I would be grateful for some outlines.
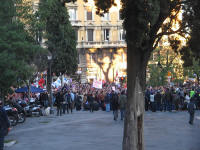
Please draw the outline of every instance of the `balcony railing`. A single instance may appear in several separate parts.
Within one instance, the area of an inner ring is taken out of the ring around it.
[[[77,48],[107,48],[111,47],[109,48],[114,47],[126,47],[126,42],[124,41],[85,41],[81,42],[78,42]]]
[[[70,20],[70,21],[73,27],[74,26],[82,26],[81,21],[82,20]]]

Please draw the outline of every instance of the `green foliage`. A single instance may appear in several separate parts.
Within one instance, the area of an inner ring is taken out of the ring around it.
[[[179,81],[183,79],[181,79],[183,74],[182,73],[182,67],[176,57],[177,57],[181,56],[174,50],[166,48],[156,48],[158,49],[154,50],[152,56],[148,65],[149,72],[148,72],[150,76],[150,79],[148,83],[149,85],[154,86],[166,85],[167,83],[167,75],[169,71],[172,74],[171,81],[175,83],[177,82],[181,82]],[[171,42],[173,42],[172,40]],[[176,47],[175,49],[177,49]]]
[[[97,9],[96,13],[102,15],[104,15],[102,14],[109,11],[109,9],[110,7],[111,9],[112,5],[116,5],[115,0],[108,0],[104,1],[98,0],[94,0],[96,7],[97,5]]]
[[[200,46],[199,42],[200,32],[200,2],[197,0],[192,0],[184,7],[183,20],[184,22],[188,21],[188,33],[190,33],[189,39],[186,46],[184,46],[181,50],[182,59],[184,60],[184,67],[185,76],[191,77],[193,78],[195,73],[198,81],[199,81],[200,69],[199,64],[200,66]]]
[[[189,66],[184,68],[184,76],[191,78],[196,78],[199,83],[200,71],[200,59],[197,59],[193,58],[191,62],[191,66],[190,64]]]
[[[159,67],[155,65],[150,65],[148,66],[149,70],[150,77],[148,82],[146,83],[149,85],[153,87],[166,85],[167,83],[167,72],[169,72],[165,69],[162,69]]]
[[[14,1],[10,0],[7,1],[2,3],[1,7],[3,7],[3,10],[7,10],[7,12],[3,11],[0,11],[1,24],[0,29],[0,70],[1,74],[0,79],[0,93],[4,95],[8,92],[10,87],[16,85],[16,84],[18,80],[22,80],[24,81],[30,78],[35,70],[36,72],[36,67],[33,61],[45,51],[38,45],[37,44],[34,39],[25,29],[25,27],[23,23],[18,20],[16,20],[12,19],[16,16],[17,12],[13,12],[12,11],[17,9],[14,7]],[[9,21],[6,17],[8,12],[12,12],[10,16]],[[7,2],[10,2],[10,5],[7,5]]]
[[[12,21],[12,19],[15,13],[14,0],[3,0],[3,3],[1,0],[0,9],[0,26],[5,25],[3,24],[11,23]]]
[[[15,0],[15,4],[16,14],[17,20],[18,20],[26,26],[25,30],[28,31],[29,35],[33,37],[34,39],[37,35],[39,30],[40,31],[41,29],[41,24],[39,22],[38,15],[33,8],[33,4],[32,1],[24,0],[26,1],[22,0]]]
[[[69,23],[69,18],[67,10],[62,4],[59,0],[41,0],[40,3],[39,8],[39,12],[38,12],[43,31],[45,32],[44,38],[47,39],[46,44],[50,53],[51,53],[53,58],[52,67],[52,71],[56,73],[58,75],[66,73],[69,74],[74,74],[77,69],[77,59],[76,40],[75,32],[72,27],[70,21]]]

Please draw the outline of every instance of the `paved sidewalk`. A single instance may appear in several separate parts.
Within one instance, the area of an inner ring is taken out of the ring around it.
[[[100,111],[92,113],[83,111],[76,112],[76,111],[72,114],[67,114],[60,117],[55,116],[43,117],[27,118],[26,122],[17,126],[11,131],[9,135],[6,139],[11,140],[17,140],[17,144],[11,147],[4,149],[7,150],[121,150],[122,145],[123,131],[123,122],[119,119],[116,123],[113,119],[112,112],[109,113],[107,112]],[[145,150],[200,150],[200,112],[197,112],[196,115],[195,124],[192,126],[188,124],[188,116],[187,112],[159,112],[153,113],[148,111],[145,115],[145,126],[144,130],[145,142]]]

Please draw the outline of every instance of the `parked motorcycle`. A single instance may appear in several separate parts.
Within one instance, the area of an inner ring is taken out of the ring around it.
[[[26,111],[25,110],[19,103],[15,102],[11,105],[18,110],[18,123],[24,123],[26,119]]]
[[[27,107],[26,105],[26,110],[29,112],[30,116],[38,116],[38,117],[43,115],[42,112],[42,108],[41,110],[42,106],[34,99],[30,99],[30,103]]]
[[[11,126],[16,126],[18,122],[18,112],[16,108],[12,107],[11,108],[8,104],[7,106],[4,106],[4,108],[8,116],[8,118],[11,124]]]
[[[30,117],[34,116],[38,116],[38,117],[42,115],[41,105],[39,105],[39,103],[34,99],[30,99],[29,105],[27,102],[20,100],[18,102],[21,106],[22,107],[23,107],[25,114],[25,115]]]

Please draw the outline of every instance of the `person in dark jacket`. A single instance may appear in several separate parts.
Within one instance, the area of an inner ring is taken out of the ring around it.
[[[56,101],[55,101],[57,108],[57,116],[61,115],[60,116],[63,114],[62,113],[62,108],[63,100],[62,95],[59,91],[56,95]]]
[[[120,96],[119,99],[119,104],[121,116],[121,120],[125,119],[124,118],[125,111],[127,102],[127,98],[124,91],[122,91]]]
[[[48,106],[48,93],[46,91],[45,93],[41,93],[39,99],[40,102],[43,107],[47,108]]]
[[[150,92],[149,87],[145,92],[145,111],[148,111],[149,110],[150,98]]]
[[[70,91],[68,91],[66,95],[67,105],[67,112],[68,114],[70,109],[72,114],[73,111],[72,100],[72,99]]]
[[[92,94],[89,94],[87,98],[87,100],[89,104],[90,112],[93,112],[94,110],[94,99],[95,99]]]
[[[118,97],[117,92],[116,94],[113,90],[112,93],[111,101],[113,112],[115,122],[118,118],[118,112],[119,106]]]
[[[189,123],[189,124],[193,125],[195,112],[196,107],[195,104],[194,100],[195,102],[194,97],[193,95],[191,99],[190,98],[190,103],[188,105],[188,112],[190,116]]]
[[[159,111],[162,111],[161,103],[162,97],[162,95],[161,95],[159,90],[158,90],[155,96],[156,109]]]
[[[104,99],[105,99],[106,109],[107,112],[111,111],[110,110],[110,95],[111,94],[107,93]]]
[[[3,110],[2,102],[0,99],[0,150],[3,150],[4,146],[4,138],[8,133],[10,127],[10,123],[8,119],[8,117],[4,109]]]
[[[166,109],[167,107],[170,112],[172,111],[172,94],[171,89],[170,91],[168,87],[165,93],[166,107],[167,105]]]
[[[198,110],[199,108],[200,96],[199,97],[200,94],[198,90],[197,89],[194,95],[194,102],[197,108]]]
[[[64,91],[63,90],[62,96],[63,100],[62,109],[62,113],[65,114],[67,107],[66,93],[68,92]]]
[[[76,95],[75,98],[76,96],[75,101],[75,106],[77,111],[81,110],[81,94],[77,92],[75,95]]]

